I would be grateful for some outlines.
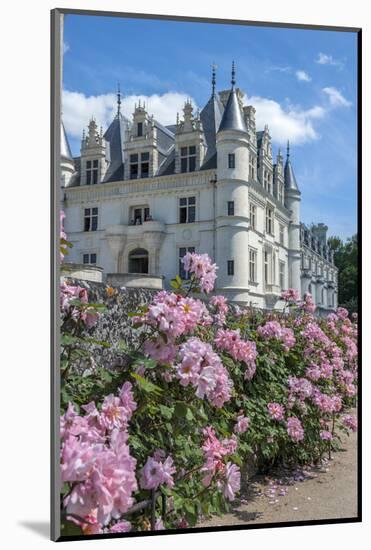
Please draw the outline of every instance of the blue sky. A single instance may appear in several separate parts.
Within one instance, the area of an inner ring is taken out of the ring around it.
[[[116,87],[119,81],[124,96],[123,111],[129,116],[139,96],[146,100],[155,117],[165,124],[175,123],[176,111],[181,111],[185,98],[190,97],[195,105],[202,108],[210,96],[211,63],[217,64],[217,90],[229,89],[231,61],[235,59],[237,70],[237,85],[246,93],[246,103],[255,105],[259,130],[267,123],[271,131],[274,155],[290,138],[292,163],[302,194],[302,220],[306,223],[323,221],[329,225],[329,233],[346,238],[356,232],[357,148],[356,92],[357,70],[355,33],[259,27],[238,25],[178,22],[89,16],[67,15],[64,23],[63,117],[73,152],[78,156],[81,132],[93,114],[105,128],[114,115]]]

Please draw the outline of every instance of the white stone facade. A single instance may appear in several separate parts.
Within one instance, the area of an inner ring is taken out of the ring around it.
[[[143,105],[137,107],[130,122],[120,114],[120,96],[117,116],[103,137],[91,120],[88,137],[83,137],[81,157],[74,159],[62,154],[62,207],[66,213],[65,230],[73,246],[66,261],[78,264],[95,264],[103,268],[103,280],[113,283],[126,282],[145,285],[148,278],[155,287],[169,288],[170,280],[181,273],[180,258],[187,250],[208,254],[219,266],[216,291],[239,303],[268,309],[283,307],[279,297],[282,290],[292,287],[303,293],[310,291],[322,311],[329,311],[337,307],[337,270],[327,244],[324,224],[310,231],[299,222],[301,197],[288,155],[284,168],[280,151],[274,164],[268,127],[261,132],[255,132],[255,108],[241,105],[242,92],[233,88],[216,95],[213,82],[213,95],[201,113],[195,115],[188,101],[184,108],[184,117],[171,127],[164,127],[150,116]]]

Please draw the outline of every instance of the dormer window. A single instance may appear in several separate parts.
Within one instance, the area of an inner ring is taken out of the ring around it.
[[[142,178],[149,177],[149,152],[143,152],[145,153],[141,153],[141,176]]]
[[[249,179],[253,181],[255,180],[255,160],[253,156],[251,155],[250,154],[249,165]]]
[[[271,183],[271,176],[268,172],[267,179],[267,189],[268,193],[271,193],[272,192]]]
[[[137,125],[137,137],[142,137],[143,135],[143,122],[138,122]]]
[[[130,179],[137,179],[138,175],[138,154],[131,154],[130,157]]]
[[[190,146],[188,147],[181,147],[180,153],[181,161],[181,171],[182,173],[195,171],[196,167],[196,146]]]
[[[98,176],[99,164],[98,160],[89,160],[87,161],[86,162],[86,183],[87,185],[96,184],[98,183]]]

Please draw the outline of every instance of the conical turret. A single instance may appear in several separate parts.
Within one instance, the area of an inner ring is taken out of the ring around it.
[[[233,61],[232,68],[232,78],[231,83],[232,85],[227,103],[225,107],[223,115],[219,129],[219,132],[224,131],[232,130],[237,131],[247,132],[247,130],[243,117],[236,93],[235,86],[235,66]]]
[[[290,155],[289,142],[287,144],[287,155],[284,172],[285,188],[286,190],[290,190],[288,189],[299,191],[299,190],[293,169],[291,163],[290,159]]]

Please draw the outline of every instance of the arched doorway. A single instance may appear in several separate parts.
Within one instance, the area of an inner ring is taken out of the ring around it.
[[[136,248],[129,253],[129,273],[148,274],[148,268],[149,264],[148,251],[144,249],[140,248]]]

